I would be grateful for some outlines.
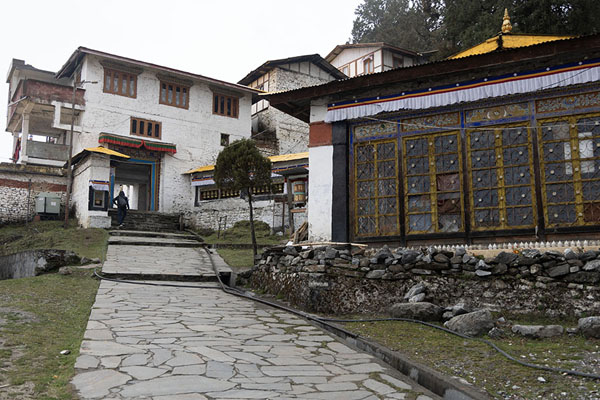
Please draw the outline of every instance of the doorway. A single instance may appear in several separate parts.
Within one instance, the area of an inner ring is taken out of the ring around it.
[[[130,209],[144,211],[154,211],[156,206],[155,189],[155,163],[150,161],[130,159],[126,161],[111,161],[111,198],[114,198],[119,192],[122,189],[129,200]]]

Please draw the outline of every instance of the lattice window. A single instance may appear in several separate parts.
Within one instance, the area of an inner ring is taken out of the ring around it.
[[[356,223],[355,230],[357,236],[387,236],[399,234],[398,173],[397,142],[393,140],[381,141],[357,144],[355,148],[355,219]]]
[[[460,155],[460,135],[456,132],[424,135],[403,138],[404,153],[405,183],[406,230],[408,234],[439,232],[455,232],[464,231],[461,188],[462,161]]]
[[[533,227],[536,223],[533,169],[531,137],[526,127],[508,126],[467,132],[467,147],[468,151],[471,223],[473,230],[508,229]]]
[[[542,121],[539,126],[540,148],[540,157],[542,164],[542,195],[544,202],[545,220],[547,227],[575,226],[580,225],[595,225],[600,223],[600,199],[598,195],[600,191],[600,116],[596,115],[575,116]]]

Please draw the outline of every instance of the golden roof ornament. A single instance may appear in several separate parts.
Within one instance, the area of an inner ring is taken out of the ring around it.
[[[512,29],[512,26],[510,22],[510,17],[509,17],[507,9],[505,7],[505,9],[501,31],[503,34],[510,33]]]

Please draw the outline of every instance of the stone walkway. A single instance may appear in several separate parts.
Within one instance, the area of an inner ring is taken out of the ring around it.
[[[214,277],[214,273],[206,252],[200,248],[150,246],[112,245],[108,247],[106,259],[102,270],[104,274],[136,275],[163,276]],[[230,268],[215,254],[214,260],[220,272],[231,272]]]
[[[173,281],[149,282],[167,284],[172,286],[156,286],[101,281],[75,367],[76,373],[72,383],[82,399],[141,399],[164,400],[239,399],[394,399],[427,400],[439,398],[369,355],[351,349],[330,335],[292,314],[223,292],[215,282],[178,283]],[[215,279],[208,256],[202,249],[194,248],[110,244],[102,273],[127,276],[136,275],[140,280],[147,276],[201,276]],[[220,271],[231,271],[219,256],[215,256]]]
[[[102,281],[96,298],[76,365],[78,373],[72,382],[83,399],[151,399],[155,400],[248,399],[431,399],[436,397],[382,364],[371,356],[351,349],[321,330],[288,313],[227,294],[218,289],[145,286]],[[182,284],[189,286],[207,286],[200,283]]]

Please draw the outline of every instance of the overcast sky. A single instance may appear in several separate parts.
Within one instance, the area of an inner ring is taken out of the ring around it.
[[[325,56],[338,44],[343,44],[350,38],[355,9],[363,0],[231,0],[227,1],[181,0],[104,0],[100,1],[80,0],[31,0],[2,2],[0,14],[0,71],[3,75],[0,106],[4,111],[0,134],[0,161],[8,162],[12,145],[12,136],[5,132],[8,85],[5,80],[11,58],[21,59],[37,68],[56,72],[78,46],[82,46],[232,82],[236,82],[249,72],[268,60],[315,53]]]

